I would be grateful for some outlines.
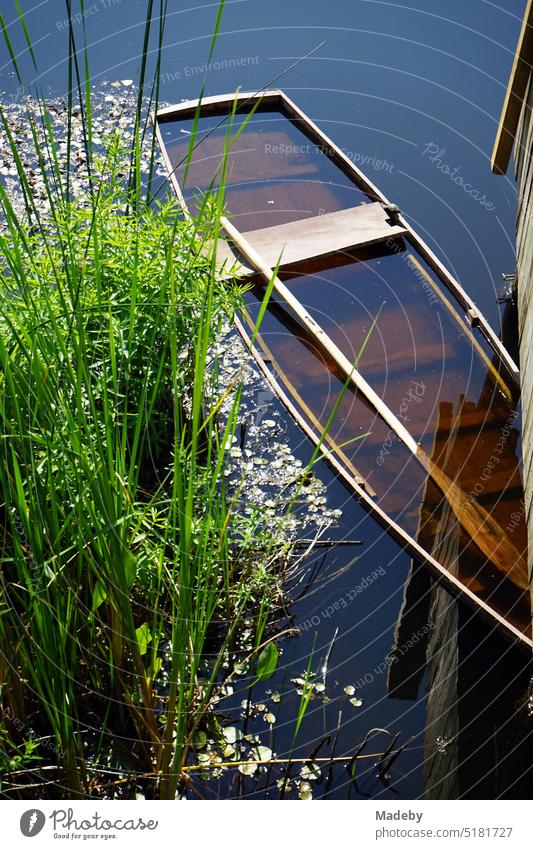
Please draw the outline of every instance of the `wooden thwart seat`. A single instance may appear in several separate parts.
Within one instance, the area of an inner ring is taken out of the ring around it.
[[[280,259],[282,266],[332,254],[357,247],[404,235],[406,231],[404,227],[391,224],[388,219],[388,215],[380,202],[373,202],[349,209],[329,213],[285,224],[247,232],[246,239],[270,267],[275,267]]]
[[[338,252],[368,245],[405,235],[407,231],[404,227],[390,223],[387,213],[380,202],[371,202],[360,206],[303,219],[284,224],[246,232],[246,240],[261,257],[267,266],[274,267],[280,262],[280,267],[333,254]],[[235,263],[236,258],[226,243],[220,242],[217,248],[217,259],[228,267]],[[248,274],[256,273],[255,269],[243,264],[240,270]]]

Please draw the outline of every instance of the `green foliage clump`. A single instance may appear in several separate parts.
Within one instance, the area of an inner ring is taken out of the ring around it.
[[[104,160],[94,164],[92,191],[75,202],[56,195],[47,218],[21,220],[1,189],[6,227],[0,238],[0,494],[3,525],[0,640],[13,647],[12,657],[0,660],[0,682],[4,684],[4,705],[16,716],[33,714],[56,742],[54,750],[72,792],[86,792],[89,778],[81,735],[91,710],[103,725],[94,745],[93,760],[103,755],[110,735],[127,733],[140,742],[131,749],[143,768],[161,774],[161,795],[172,798],[193,737],[215,691],[222,661],[257,587],[257,559],[274,541],[257,537],[234,516],[224,490],[225,449],[234,434],[240,399],[238,386],[224,427],[220,422],[221,399],[212,391],[208,365],[210,347],[222,320],[230,317],[241,300],[236,284],[218,282],[211,246],[217,241],[217,225],[206,215],[194,224],[180,219],[175,202],[132,208],[121,177],[124,154],[118,139],[113,139]],[[207,680],[198,688],[198,671],[208,640],[211,650],[214,631],[219,636]],[[239,566],[236,570],[232,539],[240,538]]]

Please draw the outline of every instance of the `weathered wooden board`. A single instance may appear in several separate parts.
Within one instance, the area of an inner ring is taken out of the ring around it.
[[[405,235],[407,231],[404,227],[392,224],[382,204],[378,202],[374,202],[347,209],[268,228],[246,232],[246,239],[269,266],[274,267],[279,263],[280,267],[315,258]]]
[[[275,267],[279,264],[280,268],[296,263],[353,249],[357,247],[362,247],[389,239],[404,236],[407,232],[405,228],[391,223],[387,213],[380,202],[375,202],[348,209],[274,226],[246,232],[246,240],[270,267]],[[220,264],[225,264],[227,271],[235,263],[237,256],[228,243],[222,240],[217,247],[217,258]],[[256,274],[255,269],[249,264],[241,262],[240,272],[246,274]]]
[[[533,174],[531,148],[533,133],[532,109],[533,105],[533,89],[531,69],[529,69],[529,81],[526,98],[523,103],[519,134],[516,139],[515,154],[515,167],[518,185],[517,239],[517,285],[520,343],[520,352],[522,387],[524,463],[523,471],[525,495],[524,512],[528,527],[529,549],[529,577],[533,579],[533,303],[532,292],[533,270]],[[531,588],[533,604],[533,580]]]
[[[505,174],[508,164],[522,108],[523,100],[531,72],[531,61],[533,50],[533,0],[528,0],[507,89],[491,160],[491,166],[494,173]]]

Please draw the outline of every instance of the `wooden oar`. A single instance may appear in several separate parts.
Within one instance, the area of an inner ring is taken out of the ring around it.
[[[248,262],[252,264],[267,282],[273,280],[273,289],[280,298],[292,311],[344,374],[411,452],[443,493],[461,525],[478,546],[486,558],[502,573],[521,589],[526,589],[528,585],[526,561],[501,527],[483,507],[469,498],[458,485],[447,476],[429,457],[404,426],[338,347],[327,333],[314,319],[290,290],[278,277],[230,220],[223,216],[220,225],[242,253]]]

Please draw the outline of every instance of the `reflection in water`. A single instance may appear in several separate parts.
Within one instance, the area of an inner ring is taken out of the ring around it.
[[[311,141],[296,121],[290,120],[277,110],[261,109],[254,114],[242,134],[232,142],[228,152],[225,199],[233,221],[242,232],[277,225],[356,206],[369,200],[367,195],[333,164],[319,147]],[[164,142],[172,164],[192,211],[197,211],[196,197],[210,188],[218,188],[221,180],[223,154],[227,140],[229,122],[219,127],[222,116],[218,114],[201,118],[196,141],[204,139],[196,149],[188,171],[186,164],[194,119],[167,120],[160,124]],[[239,131],[246,116],[236,115],[232,127],[232,135]]]
[[[423,796],[428,799],[489,798],[529,798],[530,739],[524,731],[527,721],[528,662],[512,649],[511,645],[477,616],[469,615],[462,604],[445,589],[432,581],[424,569],[413,563],[405,588],[403,604],[397,624],[394,643],[389,657],[388,688],[389,698],[415,701],[419,697],[421,684],[425,680],[426,713],[423,755]]]

